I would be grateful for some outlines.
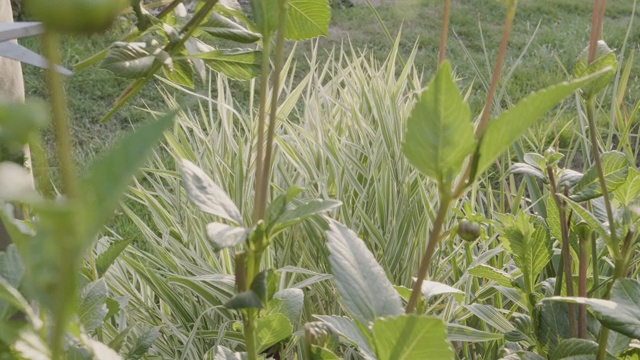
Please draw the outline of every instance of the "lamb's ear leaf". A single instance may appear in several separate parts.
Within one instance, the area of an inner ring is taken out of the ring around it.
[[[364,243],[355,233],[338,222],[330,221],[330,229],[326,232],[329,251],[329,260],[334,278],[333,280],[342,296],[342,304],[354,319],[366,326],[379,317],[400,315],[404,313],[400,297],[387,277],[384,271],[367,248]]]

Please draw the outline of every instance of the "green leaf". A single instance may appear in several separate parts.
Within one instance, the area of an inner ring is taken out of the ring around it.
[[[11,244],[4,252],[0,252],[0,277],[4,278],[10,285],[17,288],[19,286],[24,274],[25,269],[23,262],[17,249],[15,245]]]
[[[181,174],[183,181],[183,185],[191,202],[195,205],[202,211],[231,221],[240,225],[243,223],[241,214],[237,207],[224,191],[207,176],[199,167],[187,160],[182,159]]]
[[[336,209],[343,204],[339,201],[334,200],[312,199],[290,207],[283,212],[276,220],[274,225],[273,233],[277,233],[283,229],[298,223],[312,216]]]
[[[445,284],[438,282],[424,280],[421,290],[427,301],[429,301],[432,297],[440,295],[449,294],[451,295],[459,301],[461,301],[464,299],[465,293],[460,290]],[[414,277],[414,281],[416,280]]]
[[[602,154],[601,159],[607,189],[610,193],[615,190],[625,183],[628,173],[628,161],[625,155],[621,152],[611,151]],[[591,167],[571,190],[570,198],[577,202],[583,202],[597,197],[602,196],[602,191],[597,173],[597,168],[595,166]]]
[[[545,223],[539,218],[527,215],[522,211],[516,216],[497,214],[499,224],[497,224],[498,230],[502,236],[500,238],[506,251],[513,256],[515,264],[519,267],[523,274],[525,282],[526,291],[530,293],[533,291],[535,280],[540,273],[551,259],[553,251],[549,231]]]
[[[98,277],[102,277],[117,258],[133,240],[133,237],[128,239],[115,241],[103,252],[97,256],[96,261],[96,266]]]
[[[291,40],[304,40],[327,35],[330,19],[330,7],[327,0],[288,0],[287,23],[285,37]]]
[[[490,305],[479,304],[475,303],[476,304],[466,305],[465,308],[482,320],[503,333],[506,333],[517,329],[497,310],[497,309]]]
[[[438,318],[414,315],[403,315],[397,317],[379,318],[374,321],[372,329],[377,354],[379,360],[426,359],[454,359],[454,353],[448,341],[444,322]]]
[[[542,116],[564,98],[580,87],[603,76],[602,71],[588,77],[575,80],[569,83],[565,82],[534,93],[521,100],[514,106],[508,110],[503,112],[495,119],[489,122],[482,137],[479,147],[476,175],[481,174],[531,126],[537,122]]]
[[[617,71],[618,64],[615,54],[607,45],[603,40],[599,40],[597,46],[595,61],[590,64],[588,62],[588,57],[589,47],[585,48],[579,56],[578,61],[574,68],[574,77],[579,78],[604,70],[606,75],[593,82],[582,87],[582,91],[585,98],[588,98],[595,95],[606,87],[611,82]]]
[[[590,212],[583,207],[578,203],[568,198],[561,194],[558,194],[559,197],[564,200],[569,207],[583,220],[604,239],[608,246],[613,246],[609,245],[610,241],[610,234],[608,229]]]
[[[589,305],[591,311],[600,322],[606,327],[634,339],[640,339],[640,281],[633,279],[617,279],[611,290],[611,296],[610,300],[605,300],[592,298],[568,297],[557,297],[547,298],[551,301],[556,301],[569,302]]]
[[[289,289],[284,289],[274,294],[269,304],[269,310],[272,312],[280,313],[286,316],[289,321],[293,324],[297,323],[301,313],[304,303],[304,293],[301,289],[295,288],[287,288]]]
[[[310,360],[340,360],[340,357],[339,357],[330,350],[326,348],[311,344],[311,349]]]
[[[234,247],[241,244],[246,240],[250,233],[250,230],[240,227],[235,227],[220,223],[209,223],[206,229],[208,238],[214,246],[217,251],[225,248]]]
[[[334,277],[333,281],[342,296],[342,304],[350,315],[365,326],[379,317],[400,315],[404,312],[399,296],[386,276],[383,269],[377,262],[362,240],[358,238],[356,234],[345,226],[334,221],[330,221],[330,229],[326,232],[329,251],[329,261]]]
[[[569,333],[568,310],[567,305],[554,302],[544,301],[537,304],[534,310],[534,314],[537,326],[534,330],[537,339],[543,347],[547,348],[547,353],[553,353],[563,339],[569,338]]]
[[[485,264],[481,264],[468,270],[469,274],[477,277],[484,278],[495,281],[497,283],[502,286],[508,287],[512,287],[513,277],[509,274],[501,270],[497,269]]]
[[[204,357],[205,360],[245,360],[249,358],[246,352],[234,352],[226,347],[220,346],[216,346],[207,352]]]
[[[230,78],[240,80],[249,80],[260,74],[261,70],[261,51],[255,50],[213,50],[206,52],[190,55],[187,56],[192,59],[201,59],[210,67],[215,71],[219,72]]]
[[[374,359],[375,357],[367,338],[358,327],[350,318],[338,316],[318,315],[314,315],[314,317],[327,324],[328,324],[338,333],[350,343],[356,346],[361,354],[367,359]]]
[[[224,305],[226,308],[238,310],[242,309],[257,308],[262,308],[262,302],[259,296],[253,291],[249,290],[237,294],[227,302]]]
[[[497,333],[493,333],[482,331],[469,327],[457,324],[453,324],[449,323],[447,326],[447,336],[448,340],[452,342],[456,341],[465,342],[480,342],[500,340],[504,339],[504,335]]]
[[[86,331],[90,333],[96,330],[100,326],[101,326],[108,312],[106,302],[108,295],[107,287],[103,278],[85,285],[80,295],[81,300],[79,305],[78,314],[81,323]]]
[[[463,99],[453,78],[450,64],[446,61],[440,67],[436,75],[422,94],[411,113],[408,120],[402,150],[407,159],[419,170],[428,176],[440,182],[450,183],[460,171],[463,161],[475,149],[475,142],[470,109]]]
[[[206,23],[201,27],[199,29],[204,31],[213,36],[232,41],[242,43],[253,43],[260,40],[260,35],[252,32],[246,29],[240,25],[227,18],[217,14],[216,12],[213,12]]]
[[[147,352],[151,347],[157,338],[161,336],[160,330],[161,326],[157,326],[152,328],[145,332],[137,338],[135,344],[131,348],[126,357],[128,359],[136,360],[142,358]]]
[[[29,100],[25,103],[9,103],[0,105],[0,145],[4,151],[21,151],[23,145],[28,143],[31,134],[46,127],[49,122],[50,112],[48,105],[42,101],[33,100]],[[0,162],[9,160],[0,156]]]
[[[134,79],[142,77],[148,74],[154,63],[155,56],[148,51],[146,43],[140,42],[127,43],[117,42],[112,45],[102,62],[101,67],[112,72],[116,75],[121,77]]]
[[[614,195],[618,201],[620,201],[624,205],[628,205],[640,197],[640,172],[634,168],[630,168],[626,180],[619,188],[614,191]]]
[[[177,84],[189,88],[194,88],[194,83],[193,79],[194,71],[193,67],[189,61],[185,59],[180,59],[172,62],[172,67],[163,67],[163,73],[166,78]]]
[[[276,291],[277,287],[277,276],[272,269],[268,268],[259,273],[253,280],[250,286],[250,290],[254,292],[260,299],[263,304],[266,304],[273,296]]]
[[[251,9],[258,30],[266,41],[268,41],[278,28],[278,20],[279,0],[250,0]]]
[[[529,175],[542,181],[545,183],[549,183],[546,174],[529,164],[521,163],[515,163],[508,169],[507,173],[509,174],[513,173],[514,174],[518,174]]]
[[[172,114],[140,127],[136,131],[125,136],[107,151],[104,156],[100,157],[91,164],[86,175],[80,184],[80,192],[81,208],[79,214],[82,218],[83,236],[77,237],[88,242],[83,246],[88,247],[102,227],[113,214],[133,175],[143,163],[163,133],[172,123]]]
[[[37,328],[41,323],[38,317],[32,309],[29,303],[15,287],[11,285],[8,281],[1,277],[0,278],[0,300],[6,301],[13,306],[18,310],[26,314],[32,324]]]
[[[256,340],[258,351],[259,353],[280,342],[292,335],[293,328],[288,319],[283,314],[272,314],[265,316],[258,319],[256,325]]]
[[[598,343],[585,339],[571,338],[573,339],[565,339],[561,341],[554,352],[549,356],[550,360],[561,360],[565,359],[578,360],[595,360],[598,349]],[[614,360],[616,358],[608,354],[606,356],[607,360]]]

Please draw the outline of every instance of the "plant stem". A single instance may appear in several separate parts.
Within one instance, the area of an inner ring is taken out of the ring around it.
[[[594,8],[592,18],[592,24],[590,38],[588,57],[588,63],[590,64],[596,60],[597,48],[597,43],[601,36],[602,27],[606,6],[606,0],[594,0]]]
[[[411,295],[405,310],[407,314],[415,312],[416,307],[418,300],[422,293],[422,284],[426,277],[432,257],[435,251],[436,246],[440,239],[440,233],[450,206],[451,200],[450,196],[446,193],[441,193],[438,213],[434,222],[433,227],[430,232],[426,250],[421,260],[416,280],[413,285]]]
[[[578,297],[587,297],[587,277],[588,257],[587,253],[588,239],[581,237],[579,239],[579,263],[578,286]],[[578,304],[578,337],[585,339],[587,338],[587,310],[585,304]]]
[[[288,4],[287,0],[279,0],[279,25],[276,44],[274,68],[272,80],[272,89],[269,119],[269,124],[266,142],[266,148],[264,158],[264,165],[262,169],[262,189],[261,193],[263,197],[258,205],[261,206],[260,210],[260,214],[264,216],[267,201],[268,187],[270,180],[271,162],[273,149],[273,145],[277,120],[278,100],[278,96],[280,88],[280,80],[281,72],[284,62],[284,46],[287,14],[288,8]]]
[[[260,208],[259,204],[261,200],[263,188],[262,182],[264,179],[262,176],[264,164],[264,142],[266,115],[266,104],[268,88],[268,84],[270,60],[270,54],[271,40],[268,36],[263,42],[262,57],[262,68],[259,105],[258,114],[258,124],[256,165],[254,191],[255,200],[252,218],[254,224],[262,218],[264,214],[260,212]]]
[[[56,66],[62,62],[58,47],[58,36],[47,29],[43,36],[43,51],[48,61],[47,84],[52,110],[52,119],[56,153],[60,171],[62,190],[68,202],[73,202],[77,197],[77,185],[68,120],[65,91],[62,83],[61,76],[56,70]],[[60,238],[59,251],[58,255],[65,258],[59,258],[59,284],[55,291],[53,310],[53,331],[51,341],[52,359],[56,360],[62,358],[64,346],[64,337],[71,314],[71,306],[73,302],[68,299],[75,296],[77,261],[78,254],[74,251],[75,238],[78,233],[71,227],[65,235]],[[76,221],[69,222],[75,228]],[[73,212],[68,216],[74,216]]]
[[[512,1],[508,7],[502,36],[496,61],[494,68],[490,85],[480,121],[476,130],[476,139],[481,139],[484,131],[488,123],[493,101],[505,56],[512,25],[516,11],[516,2]]]
[[[557,194],[558,190],[552,167],[548,165],[547,170],[551,188],[551,194],[558,209],[560,223],[561,227],[562,247],[561,251],[562,267],[561,266],[562,271],[558,270],[558,275],[556,279],[556,285],[560,284],[560,279],[563,272],[566,280],[567,296],[571,297],[574,296],[573,288],[572,265],[572,260],[570,252],[569,239],[569,225],[566,214],[565,203],[561,200]],[[568,310],[569,332],[571,337],[576,337],[575,304],[568,303]],[[556,292],[560,289],[557,285],[556,288]]]
[[[438,65],[442,64],[446,58],[446,45],[448,32],[450,12],[450,0],[444,0],[444,7],[442,19],[442,26],[440,36],[440,40],[438,56]]]
[[[596,132],[595,113],[595,99],[592,95],[587,101],[587,118],[589,126],[589,133],[591,142],[591,146],[599,182],[601,189],[605,207],[609,224],[609,231],[611,237],[609,247],[613,253],[614,260],[617,261],[620,257],[620,252],[618,248],[617,236],[615,229],[615,221],[613,214],[609,193],[606,185],[606,181],[599,149],[599,145]]]

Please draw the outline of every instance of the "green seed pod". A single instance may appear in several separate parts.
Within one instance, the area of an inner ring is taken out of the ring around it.
[[[457,233],[463,240],[468,241],[474,241],[479,238],[480,234],[480,224],[474,221],[470,221],[466,219],[462,219],[459,223]]]

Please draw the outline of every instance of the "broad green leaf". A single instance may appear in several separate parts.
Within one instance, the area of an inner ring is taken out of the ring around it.
[[[502,236],[500,238],[506,251],[513,256],[515,262],[522,272],[524,277],[526,290],[529,294],[533,291],[535,279],[548,263],[551,259],[553,251],[549,231],[545,223],[539,218],[526,215],[523,211],[516,216],[497,214],[499,224],[497,224],[498,230]]]
[[[46,127],[49,122],[50,112],[49,107],[43,101],[29,100],[25,103],[8,103],[0,105],[0,146],[3,151],[22,151],[22,146],[28,143],[31,134]],[[9,160],[0,156],[0,162]]]
[[[78,310],[78,314],[81,323],[86,331],[90,333],[96,330],[100,326],[101,326],[108,312],[106,302],[108,295],[107,287],[103,278],[88,284],[84,287],[80,295],[80,302]]]
[[[246,352],[234,352],[226,347],[220,346],[216,346],[211,350],[210,350],[205,354],[204,359],[207,360],[245,360],[249,358]]]
[[[243,223],[241,214],[236,206],[224,191],[207,176],[199,167],[187,160],[183,159],[180,171],[183,181],[183,185],[191,202],[204,212],[220,217],[241,225]]]
[[[640,172],[634,168],[630,168],[627,177],[626,181],[617,189],[613,193],[617,200],[621,202],[624,205],[628,205],[640,197]]]
[[[286,28],[285,37],[291,40],[304,40],[327,35],[330,19],[330,7],[327,0],[288,0],[287,24]]]
[[[289,289],[284,289],[274,294],[269,306],[271,312],[277,312],[286,316],[289,321],[293,324],[297,323],[304,304],[304,293],[301,289],[295,288],[287,288]]]
[[[539,154],[535,153],[528,153],[524,154],[523,159],[525,163],[530,165],[541,171],[546,171],[546,162],[545,157]]]
[[[521,163],[515,163],[508,169],[507,173],[529,175],[542,181],[545,183],[548,183],[547,175],[540,170],[529,164]]]
[[[437,360],[454,359],[454,353],[447,339],[446,327],[443,321],[438,318],[414,315],[403,315],[395,317],[379,318],[374,321],[372,329],[376,351],[379,360],[389,360],[432,359]]]
[[[425,280],[421,288],[423,296],[429,301],[432,297],[440,295],[449,294],[451,295],[459,301],[463,301],[461,300],[464,299],[465,293],[460,290],[445,284],[439,282],[429,281]]]
[[[563,189],[565,186],[572,187],[580,181],[584,175],[582,173],[569,169],[561,169],[558,174],[557,183],[558,188]]]
[[[311,349],[310,360],[340,360],[340,357],[339,357],[330,350],[326,348],[311,344]]]
[[[259,353],[280,342],[292,335],[293,328],[288,319],[283,314],[271,314],[266,316],[258,318],[256,326],[256,340],[258,351]]]
[[[240,227],[231,226],[221,223],[209,223],[206,229],[208,238],[214,246],[215,250],[219,250],[230,247],[234,247],[241,244],[246,240],[250,233],[250,230]]]
[[[230,78],[240,80],[249,80],[260,74],[261,70],[261,51],[255,50],[213,50],[206,52],[190,55],[187,56],[192,59],[201,59],[210,67],[215,71],[222,73]]]
[[[447,324],[447,336],[448,340],[452,342],[456,341],[465,342],[480,342],[500,340],[504,338],[504,334],[486,332],[469,327],[457,324],[453,324],[449,323],[451,324]]]
[[[608,229],[590,212],[578,203],[565,196],[561,194],[558,194],[559,197],[564,200],[569,207],[584,221],[604,239],[608,244],[610,239],[610,234]]]
[[[113,214],[133,175],[143,163],[157,141],[161,138],[163,133],[172,123],[173,114],[139,127],[136,131],[125,136],[107,151],[104,156],[100,157],[91,164],[86,175],[80,184],[80,191],[81,207],[79,215],[83,220],[83,238],[86,242],[83,246],[88,247],[102,227]]]
[[[226,308],[238,310],[242,309],[257,308],[262,308],[262,302],[257,294],[253,290],[249,290],[237,294],[227,302],[224,305]]]
[[[532,94],[521,100],[513,107],[503,112],[495,119],[488,123],[479,146],[479,154],[477,165],[476,175],[480,175],[510,146],[548,111],[564,98],[580,87],[605,75],[602,71],[587,77],[555,85]]]
[[[511,275],[501,270],[497,269],[485,264],[481,264],[468,270],[468,273],[472,275],[477,277],[484,278],[494,281],[500,285],[506,287],[513,287],[512,283],[513,279]]]
[[[142,358],[147,352],[151,347],[157,338],[161,336],[160,330],[161,326],[156,326],[143,333],[143,334],[137,337],[134,344],[130,349],[126,357],[128,359],[136,360]]]
[[[166,78],[177,84],[189,88],[194,88],[194,83],[193,79],[194,71],[193,67],[190,61],[185,59],[180,59],[173,62],[171,67],[163,67],[163,73]]]
[[[10,285],[17,288],[19,286],[24,274],[25,269],[23,262],[17,249],[15,245],[11,244],[4,252],[0,252],[0,277],[4,278]]]
[[[578,360],[595,360],[598,349],[598,343],[585,339],[571,338],[573,339],[565,339],[561,341],[554,352],[548,357],[552,360],[561,360],[565,359]],[[607,360],[614,360],[616,358],[608,354],[606,356]]]
[[[334,200],[312,199],[304,202],[298,205],[296,205],[285,211],[278,220],[281,223],[287,223],[301,220],[313,215],[321,214],[321,213],[335,209],[343,204],[340,201]]]
[[[603,40],[598,40],[595,61],[590,64],[588,62],[589,47],[585,48],[578,58],[578,60],[574,68],[574,76],[577,78],[583,77],[598,72],[605,70],[606,75],[593,82],[582,87],[585,99],[595,95],[606,87],[611,82],[617,71],[618,63],[614,52],[607,45]]]
[[[254,20],[258,30],[266,41],[270,39],[277,29],[278,25],[278,20],[279,0],[250,0],[250,3]]]
[[[250,290],[254,292],[260,299],[263,304],[266,304],[273,296],[277,289],[277,285],[278,277],[272,269],[268,268],[259,273],[253,280],[250,286]]]
[[[640,281],[633,279],[617,279],[611,290],[611,296],[610,300],[605,300],[592,298],[568,297],[552,297],[547,300],[554,301],[570,302],[589,305],[591,311],[600,322],[606,327],[634,339],[640,339]]]
[[[41,323],[38,317],[32,309],[28,302],[17,289],[13,286],[4,278],[0,277],[0,300],[4,300],[13,306],[18,310],[26,314],[31,322],[35,327],[39,327]]]
[[[213,12],[206,23],[201,27],[199,29],[204,31],[213,36],[241,43],[252,43],[260,40],[260,35],[252,32],[246,29],[240,25],[227,18]]]
[[[114,73],[115,75],[126,78],[139,78],[147,75],[152,67],[156,57],[147,49],[147,44],[141,42],[127,43],[115,42],[108,51],[102,62],[101,67]]]
[[[606,186],[608,191],[612,192],[624,184],[628,174],[628,161],[626,157],[623,153],[614,151],[603,153],[601,157]],[[570,198],[577,202],[583,202],[597,197],[602,196],[602,191],[595,166],[590,168],[571,190]]]
[[[114,241],[107,249],[96,257],[96,266],[98,277],[102,277],[106,272],[110,266],[114,263],[117,258],[133,240],[132,238],[127,239]]]
[[[322,315],[314,315],[314,317],[325,323],[329,324],[337,332],[344,338],[357,347],[360,353],[367,359],[376,359],[366,336],[362,332],[354,322],[354,321],[346,317]]]
[[[543,301],[536,305],[533,316],[535,316],[537,326],[534,330],[537,339],[543,347],[547,348],[548,353],[553,353],[563,339],[569,338],[569,334],[568,309],[566,304],[562,304],[555,302]]]
[[[402,150],[407,159],[419,170],[428,176],[440,182],[450,183],[460,171],[463,162],[474,149],[476,142],[474,138],[470,109],[463,99],[453,78],[450,64],[446,61],[440,67],[436,75],[422,94],[411,113],[408,120]]]
[[[379,317],[396,316],[404,312],[402,307],[401,300],[382,268],[377,262],[362,240],[358,238],[354,232],[335,221],[330,221],[330,229],[326,232],[329,251],[329,261],[334,277],[333,281],[342,296],[342,304],[350,315],[365,326]]]

